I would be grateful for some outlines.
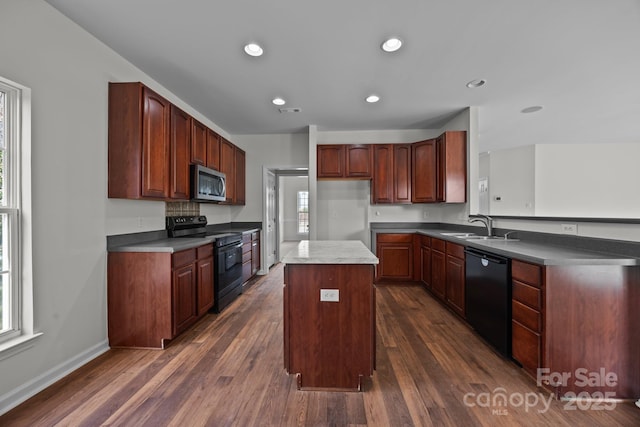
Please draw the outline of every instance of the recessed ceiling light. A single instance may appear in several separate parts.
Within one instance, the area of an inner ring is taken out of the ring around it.
[[[245,44],[244,51],[249,55],[255,57],[257,57],[261,56],[264,52],[261,46],[255,43],[250,43],[246,45]]]
[[[272,100],[272,103],[275,105],[281,106],[285,104],[286,102],[283,98],[277,97]]]
[[[543,107],[541,106],[532,106],[525,108],[520,112],[525,114],[529,113],[532,113],[537,112],[543,109]]]
[[[372,94],[365,98],[366,102],[371,103],[375,103],[379,101],[380,99],[380,97],[378,95]]]
[[[486,80],[484,79],[477,79],[469,82],[465,85],[469,88],[477,88],[482,86],[486,84]]]
[[[402,45],[402,41],[398,38],[394,37],[386,40],[381,46],[382,49],[386,52],[394,52],[398,50],[399,50]]]

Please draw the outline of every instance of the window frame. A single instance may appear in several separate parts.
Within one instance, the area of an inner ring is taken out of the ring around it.
[[[3,321],[9,321],[7,327],[0,331],[0,345],[18,337],[23,333],[22,310],[22,299],[23,293],[21,277],[21,228],[20,224],[21,212],[21,188],[20,184],[21,170],[20,166],[21,158],[20,154],[22,138],[22,109],[23,87],[0,77],[0,88],[5,94],[4,141],[5,145],[3,149],[3,199],[0,203],[0,214],[6,215],[8,236],[3,233],[3,240],[6,239],[6,245],[7,253],[2,255],[8,256],[8,264],[4,266],[0,265],[0,272],[7,273],[8,281],[8,289],[4,291],[9,298],[9,303],[3,307]],[[4,312],[4,308],[8,308],[8,313]]]
[[[309,191],[298,191],[296,195],[297,206],[296,209],[297,234],[302,235],[308,235],[309,231]],[[301,224],[300,215],[302,213],[307,213],[306,226],[306,231],[300,231]],[[301,202],[303,199],[307,201],[305,205],[307,211],[301,211]],[[304,198],[300,196],[304,194]]]

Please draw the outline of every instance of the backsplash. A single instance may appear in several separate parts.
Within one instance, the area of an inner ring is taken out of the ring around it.
[[[200,216],[200,204],[196,202],[165,202],[165,216]]]

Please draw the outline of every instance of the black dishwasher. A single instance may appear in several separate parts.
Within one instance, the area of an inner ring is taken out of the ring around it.
[[[507,357],[511,357],[511,280],[510,259],[497,255],[472,248],[465,248],[465,267],[466,276],[465,291],[465,307],[467,320],[476,331],[481,336],[499,352]]]

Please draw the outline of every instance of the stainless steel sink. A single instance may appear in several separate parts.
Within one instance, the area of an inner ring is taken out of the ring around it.
[[[500,236],[483,236],[473,235],[475,236],[459,237],[468,240],[489,240],[508,241],[517,241],[520,239],[507,238]]]
[[[447,232],[445,233],[440,233],[444,236],[456,237],[461,238],[477,237],[481,237],[482,236],[478,236],[474,233],[456,232]]]
[[[453,237],[466,240],[488,240],[511,241],[517,241],[520,239],[514,239],[510,237],[506,238],[503,236],[486,236],[478,235],[474,233],[458,232],[445,232],[439,234],[449,237]]]

